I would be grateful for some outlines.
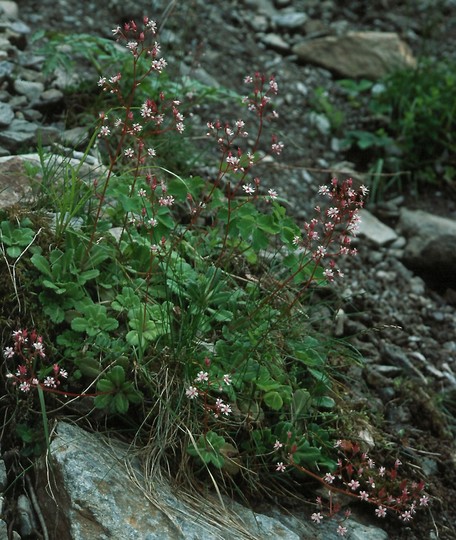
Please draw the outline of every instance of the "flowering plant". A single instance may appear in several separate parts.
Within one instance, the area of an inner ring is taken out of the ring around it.
[[[29,279],[39,292],[30,301],[29,311],[42,311],[41,322],[54,341],[58,363],[46,364],[43,340],[34,332],[14,331],[14,347],[5,348],[5,359],[19,364],[8,371],[9,380],[23,393],[35,388],[54,392],[62,397],[89,395],[67,392],[86,378],[97,387],[94,404],[108,415],[128,415],[128,424],[136,426],[138,439],[159,440],[156,462],[179,459],[198,476],[213,468],[229,483],[237,475],[243,476],[245,489],[254,492],[268,479],[288,476],[275,474],[294,468],[320,478],[316,470],[331,470],[348,492],[367,493],[364,476],[356,478],[348,465],[337,467],[331,445],[333,420],[338,418],[329,349],[343,350],[343,345],[315,337],[305,301],[309,290],[343,277],[338,258],[357,254],[351,243],[368,190],[363,186],[356,190],[351,179],[332,181],[318,190],[329,204],[315,207],[313,216],[300,225],[288,215],[278,190],[260,179],[257,166],[267,156],[276,160],[285,147],[274,131],[263,146],[263,138],[278,115],[272,101],[279,91],[276,77],[255,73],[246,77],[245,115],[229,121],[209,120],[205,126],[206,140],[215,141],[219,159],[212,175],[180,174],[161,165],[161,138],[165,133],[180,140],[184,137],[184,101],[165,89],[153,92],[147,78],[159,76],[167,66],[157,39],[157,24],[146,17],[140,24],[130,21],[112,32],[132,63],[130,79],[119,70],[100,77],[97,84],[108,105],[100,114],[84,159],[96,150],[103,162],[95,179],[84,179],[83,197],[61,214],[81,219],[79,229],[69,219],[51,242],[30,246]],[[382,491],[370,496],[380,510],[391,504]],[[321,481],[329,486],[330,475]],[[71,172],[76,179],[80,168]]]

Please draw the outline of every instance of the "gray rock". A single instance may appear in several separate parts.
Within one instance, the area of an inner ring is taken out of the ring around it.
[[[302,12],[288,12],[290,13],[279,14],[272,17],[272,22],[280,28],[288,30],[294,30],[299,28],[303,26],[308,19],[307,14]]]
[[[2,81],[8,78],[12,75],[14,68],[14,64],[11,62],[4,60],[0,62],[0,81]]]
[[[266,46],[279,52],[286,53],[290,51],[290,46],[280,35],[276,34],[267,34],[262,36],[261,40]]]
[[[7,484],[7,474],[4,460],[0,460],[0,492],[3,492]],[[2,511],[1,508],[1,504],[0,506],[0,515]]]
[[[362,77],[375,80],[382,77],[394,69],[410,67],[414,67],[416,62],[408,46],[394,33],[372,32],[349,32],[341,36],[328,36],[299,43],[293,47],[293,53],[297,55],[300,61],[323,66],[327,69],[345,77],[355,78]]]
[[[28,81],[29,80],[16,79],[14,82],[14,89],[21,95],[26,96],[28,100],[32,102],[36,101],[44,90],[44,84],[40,82]]]
[[[311,125],[315,126],[318,131],[321,135],[328,135],[331,131],[331,124],[328,118],[324,114],[311,111],[309,114],[309,121]]]
[[[35,140],[35,136],[38,128],[36,124],[19,119],[14,119],[10,125],[6,130],[0,132],[0,142],[11,149],[15,149],[19,145],[26,143],[30,143]]]
[[[14,113],[10,105],[6,103],[0,103],[0,127],[4,127],[10,125],[14,118]]]
[[[420,271],[438,275],[443,278],[454,279],[454,269],[456,265],[456,220],[439,217],[420,210],[413,211],[403,208],[400,213],[400,219],[398,227],[401,232],[408,240],[404,252],[404,261],[407,266]]]
[[[9,1],[3,0],[1,1],[0,2],[0,13],[1,13],[5,16],[11,19],[17,19],[19,15],[19,11],[17,3],[13,1],[7,0]]]
[[[26,496],[21,494],[17,500],[17,516],[19,523],[19,530],[22,537],[30,537],[35,531],[37,525],[35,519],[34,514],[30,500]]]
[[[398,237],[395,231],[383,223],[367,210],[361,209],[359,214],[361,218],[361,221],[359,229],[359,235],[366,238],[378,246],[384,246],[395,241]]]
[[[249,18],[249,23],[254,31],[257,32],[266,32],[269,27],[269,22],[268,18],[264,15],[260,14],[255,14],[250,20]]]
[[[65,503],[68,507],[60,509],[68,516],[72,538],[77,540],[118,538],[124,540],[198,539],[203,538],[211,540],[232,538],[233,534],[240,538],[299,540],[300,536],[274,518],[254,512],[226,500],[225,509],[221,509],[214,521],[209,519],[209,512],[196,511],[173,494],[170,488],[161,484],[156,486],[156,493],[150,493],[141,486],[142,479],[139,462],[129,456],[130,447],[117,441],[108,439],[99,434],[90,434],[74,425],[59,423],[57,434],[51,445],[51,451],[68,497]],[[124,464],[129,461],[134,478],[129,474]],[[201,508],[208,507],[202,499]],[[52,514],[45,519],[52,520]]]
[[[43,104],[54,104],[59,102],[63,99],[64,95],[63,94],[60,90],[53,88],[52,88],[42,92],[40,96],[40,105]]]
[[[19,202],[27,201],[31,199],[32,191],[31,182],[23,162],[19,157],[9,157],[7,158],[0,158],[0,208],[5,208],[13,205]]]

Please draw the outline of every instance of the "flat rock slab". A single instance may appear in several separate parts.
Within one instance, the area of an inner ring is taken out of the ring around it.
[[[384,76],[392,70],[416,66],[416,60],[407,44],[396,33],[369,31],[367,32],[350,32],[341,36],[327,36],[306,41],[296,44],[293,48],[293,53],[298,56],[299,61],[319,65],[344,77],[357,78],[365,78],[375,80]]]
[[[19,203],[31,202],[32,198],[32,182],[24,162],[19,156],[3,158],[3,161],[0,160],[0,208],[7,208]]]
[[[359,228],[359,235],[366,238],[378,246],[383,246],[394,242],[398,237],[395,231],[383,223],[367,210],[363,209],[359,213],[361,220]]]

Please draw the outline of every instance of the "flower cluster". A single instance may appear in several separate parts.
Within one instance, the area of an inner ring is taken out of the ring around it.
[[[343,273],[336,267],[336,260],[339,256],[350,255],[356,255],[357,249],[351,247],[352,237],[357,235],[360,220],[359,211],[364,205],[365,198],[368,193],[368,187],[362,186],[356,191],[350,178],[340,183],[337,178],[333,178],[330,187],[320,186],[319,193],[330,200],[330,206],[324,210],[319,206],[315,207],[316,217],[309,221],[304,223],[303,235],[294,237],[293,243],[298,249],[302,250],[305,256],[310,255],[312,260],[325,267],[324,276],[329,281],[334,281],[336,276],[343,277]]]
[[[341,505],[333,499],[333,494],[341,494],[375,505],[375,515],[380,518],[385,518],[388,511],[396,515],[404,522],[412,520],[418,509],[428,506],[429,498],[424,492],[425,482],[410,482],[406,479],[401,481],[398,477],[398,470],[402,463],[398,458],[391,467],[377,466],[375,462],[366,452],[362,452],[359,445],[345,440],[338,440],[335,445],[339,453],[336,471],[328,472],[322,477],[306,469],[293,461],[293,446],[277,440],[274,445],[274,452],[286,452],[288,464],[280,460],[276,465],[276,471],[284,472],[289,468],[295,468],[310,475],[328,489],[328,499],[324,501],[320,495],[316,500],[317,510],[311,516],[311,520],[319,525],[325,517],[334,518],[340,516]],[[343,515],[343,519],[338,524],[337,533],[344,537],[348,530],[344,523],[351,513],[348,508]]]
[[[8,371],[6,377],[23,392],[29,392],[31,388],[40,386],[45,389],[55,389],[60,385],[62,380],[68,378],[68,373],[57,364],[50,366],[42,366],[46,359],[45,350],[42,337],[38,335],[34,330],[30,332],[26,329],[22,329],[13,332],[12,336],[14,344],[5,348],[3,353],[6,360],[16,362],[16,366],[15,371]]]
[[[250,150],[243,150],[241,140],[252,134],[246,128],[246,123],[241,119],[236,120],[233,124],[223,123],[218,120],[207,123],[207,136],[212,137],[216,140],[222,155],[222,166],[216,184],[218,185],[227,173],[236,173],[240,175],[236,185],[231,188],[230,196],[236,194],[241,186],[247,196],[257,196],[260,183],[260,178],[255,178],[252,183],[246,183],[245,179],[252,168],[260,159],[258,154],[260,137],[265,120],[272,120],[278,117],[276,111],[272,110],[272,97],[278,93],[278,85],[273,76],[269,78],[260,73],[245,77],[244,82],[249,86],[253,87],[249,95],[243,98],[248,110],[256,114],[258,121],[258,126],[252,138],[255,142]],[[285,145],[273,133],[269,150],[270,154],[280,155]],[[269,202],[277,197],[277,191],[270,189],[264,199]]]
[[[168,100],[162,91],[155,100],[150,97],[145,98],[139,108],[133,106],[134,98],[138,88],[146,77],[154,73],[161,73],[167,64],[165,59],[160,56],[161,49],[159,44],[156,40],[157,24],[144,16],[141,27],[133,21],[125,23],[123,27],[117,27],[112,31],[118,42],[124,42],[126,48],[133,56],[133,64],[134,80],[130,85],[127,95],[122,94],[122,73],[117,73],[110,77],[104,76],[99,79],[98,85],[105,91],[116,95],[120,103],[123,114],[119,117],[116,113],[111,116],[104,113],[100,114],[101,123],[98,134],[99,138],[106,139],[116,133],[120,139],[121,144],[111,146],[107,140],[106,145],[111,157],[111,161],[115,161],[119,148],[124,148],[123,155],[125,160],[135,160],[139,164],[143,164],[148,157],[155,157],[155,149],[147,146],[144,141],[146,137],[163,133],[172,129],[180,133],[184,132],[184,115],[179,111],[180,101],[173,98]]]
[[[205,412],[212,412],[215,418],[217,418],[222,415],[227,416],[232,413],[231,406],[220,398],[212,398],[209,391],[213,389],[220,393],[227,389],[226,388],[231,386],[232,380],[229,374],[214,377],[210,375],[209,371],[200,370],[197,374],[193,381],[193,384],[188,387],[185,393],[187,398],[193,400],[199,397],[203,397],[203,405]],[[210,359],[206,357],[204,361],[206,370],[212,365]]]

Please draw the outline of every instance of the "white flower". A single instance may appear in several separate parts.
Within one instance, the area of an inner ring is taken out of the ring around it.
[[[196,387],[192,386],[190,386],[186,391],[186,397],[190,399],[194,399],[198,397],[198,390]]]
[[[200,371],[195,379],[195,382],[206,382],[209,380],[209,376],[208,372],[206,372]]]

